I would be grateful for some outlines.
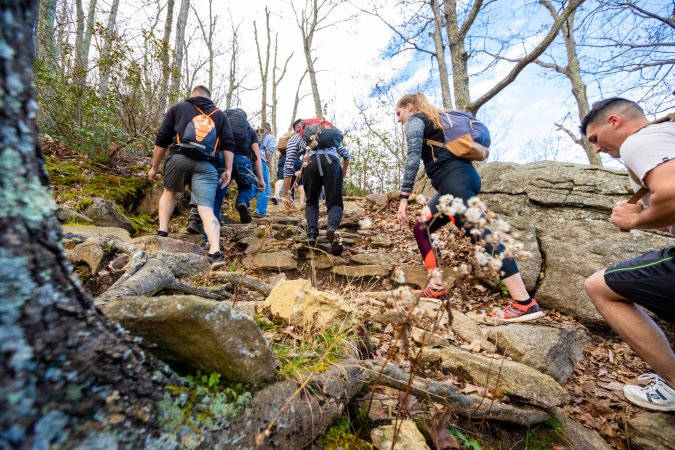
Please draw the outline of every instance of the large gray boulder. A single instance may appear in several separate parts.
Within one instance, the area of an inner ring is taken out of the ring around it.
[[[562,385],[573,372],[575,363],[583,359],[583,351],[591,345],[590,337],[581,329],[567,328],[556,328],[526,324],[512,324],[485,328],[488,339],[495,344],[500,354],[504,353],[514,360],[527,365],[549,375]]]
[[[642,412],[632,417],[628,422],[628,439],[630,444],[630,448],[640,450],[652,450],[675,449],[675,415],[671,413]]]
[[[442,348],[439,352],[442,361],[441,367],[475,385],[486,387],[490,390],[497,390],[501,394],[516,397],[530,404],[547,408],[565,405],[570,399],[568,392],[553,379],[549,376],[518,362],[487,357],[467,352],[454,347]]]
[[[83,214],[88,217],[91,218],[96,226],[121,228],[130,232],[134,231],[131,223],[118,209],[113,203],[108,200],[101,198],[94,198],[88,206],[84,209]]]
[[[495,163],[478,165],[482,180],[481,197],[490,209],[504,218],[520,231],[525,245],[534,255],[534,261],[518,261],[528,288],[533,291],[533,280],[537,281],[536,298],[545,309],[556,309],[574,317],[589,327],[605,327],[604,321],[595,309],[583,288],[583,281],[594,272],[614,263],[654,249],[672,245],[672,237],[653,232],[635,231],[625,234],[607,222],[612,208],[619,201],[627,199],[631,193],[627,176],[625,172],[583,165],[553,162],[541,162],[529,164]],[[543,275],[534,277],[534,273],[541,270]]]
[[[207,373],[215,372],[232,381],[258,384],[272,378],[275,373],[275,358],[262,333],[253,319],[223,303],[192,296],[175,295],[155,297],[132,297],[120,299],[100,306],[105,316],[118,322],[134,335],[139,336],[152,344],[151,351],[159,358],[168,363],[200,370]]]

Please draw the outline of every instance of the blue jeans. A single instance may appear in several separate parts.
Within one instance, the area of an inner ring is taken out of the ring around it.
[[[267,212],[267,208],[270,195],[271,191],[270,182],[270,171],[269,166],[266,159],[262,159],[262,169],[264,181],[266,186],[264,191],[259,193],[256,208],[256,213],[260,215],[265,215]]]
[[[235,205],[240,203],[244,203],[248,207],[252,199],[257,195],[258,191],[256,178],[251,159],[243,155],[234,154],[232,178],[237,184],[238,190],[238,194]],[[214,205],[214,211],[217,207],[218,211],[229,188],[229,184],[225,189],[218,189],[216,196],[216,204],[220,199],[220,204]]]

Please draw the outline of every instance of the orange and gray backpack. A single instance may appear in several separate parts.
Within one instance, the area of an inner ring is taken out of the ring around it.
[[[219,138],[216,126],[211,116],[220,110],[216,107],[211,113],[207,114],[202,111],[199,107],[193,105],[200,114],[195,115],[187,125],[182,135],[182,140],[180,135],[176,134],[177,147],[181,153],[195,159],[207,160],[216,156],[216,151],[218,150]]]

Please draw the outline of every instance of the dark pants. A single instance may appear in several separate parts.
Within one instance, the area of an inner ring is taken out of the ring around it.
[[[433,215],[438,214],[437,205],[440,197],[446,194],[450,194],[457,198],[463,199],[465,203],[472,197],[477,196],[481,186],[481,180],[475,168],[471,165],[466,165],[450,171],[441,181],[437,187],[437,194],[429,201],[428,205]],[[441,227],[449,223],[452,219],[444,214],[424,222],[417,222],[413,230],[416,240],[426,266],[430,269],[438,267],[438,263],[435,252],[432,246],[430,236]],[[475,242],[480,238],[472,234],[473,224],[468,222],[462,214],[457,214],[454,218],[455,225]],[[507,278],[519,272],[518,268],[513,258],[504,258],[501,270],[501,278]],[[484,247],[487,253],[493,255],[500,255],[506,248],[501,244],[486,243]],[[486,227],[482,232],[480,237],[484,239],[492,233]]]
[[[322,187],[325,191],[328,225],[328,229],[337,229],[341,222],[343,211],[343,175],[339,158],[331,155],[320,155],[323,174],[322,177],[317,160],[319,156],[315,154],[310,157],[310,162],[303,172],[303,183],[306,195],[306,209],[305,207],[308,234],[318,234],[319,203]]]

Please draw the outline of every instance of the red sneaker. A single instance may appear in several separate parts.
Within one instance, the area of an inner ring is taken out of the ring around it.
[[[487,315],[497,318],[502,322],[522,322],[534,320],[545,316],[534,298],[526,305],[522,305],[512,299],[506,309],[498,312],[491,312]]]
[[[418,291],[421,298],[444,298],[448,291],[444,287],[436,288],[431,285],[427,285],[427,287],[421,291]]]

